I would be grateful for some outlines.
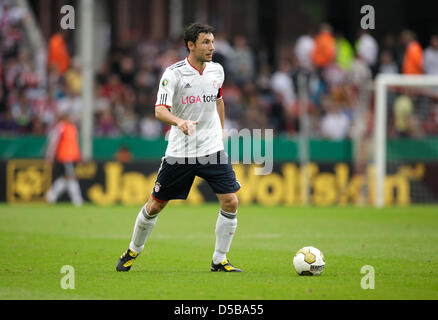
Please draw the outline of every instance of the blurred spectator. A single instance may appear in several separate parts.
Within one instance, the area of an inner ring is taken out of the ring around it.
[[[4,70],[4,86],[5,86],[7,90],[12,90],[16,87],[18,90],[18,86],[17,79],[19,78],[22,68],[18,62],[18,59],[14,57],[15,58],[11,58],[6,62]]]
[[[349,134],[350,128],[350,119],[342,112],[341,107],[339,103],[335,103],[330,96],[327,95],[323,97],[323,106],[327,113],[323,117],[321,121],[320,128],[322,136],[329,139],[334,140],[341,140],[347,138]]]
[[[137,88],[140,92],[145,91],[152,92],[156,81],[156,77],[154,76],[154,72],[153,68],[151,64],[144,63],[141,67],[137,74],[136,73],[134,87]]]
[[[402,43],[406,46],[403,63],[403,74],[423,74],[423,51],[421,46],[416,39],[416,35],[410,30],[406,30],[402,32],[401,39]]]
[[[372,70],[375,66],[378,58],[378,52],[379,48],[376,40],[366,30],[360,29],[359,34],[359,38],[356,45],[357,54],[369,65]]]
[[[389,52],[392,58],[392,60],[396,63],[398,72],[399,73],[402,67],[403,61],[404,52],[404,48],[402,44],[399,41],[398,43],[396,38],[393,34],[389,33],[384,36],[380,46],[380,53],[379,57],[381,57],[381,53],[385,51]]]
[[[400,95],[394,102],[394,123],[396,135],[403,138],[411,136],[413,131],[413,102],[411,98],[407,95]]]
[[[253,129],[265,129],[267,124],[266,114],[261,111],[260,109],[256,108],[248,108],[248,109],[245,115],[245,128],[252,130]]]
[[[398,68],[396,63],[394,60],[392,55],[390,51],[386,50],[382,52],[380,56],[379,67],[379,68],[378,72],[384,74],[394,74],[398,73]]]
[[[142,57],[149,58],[153,58],[159,55],[160,45],[150,37],[145,37],[139,44],[137,50],[138,54]]]
[[[289,62],[283,59],[279,64],[278,68],[272,75],[270,84],[271,86],[271,90],[277,95],[278,95],[285,110],[290,110],[295,102],[296,98],[293,81],[291,75],[291,66]]]
[[[23,33],[19,26],[21,21],[25,16],[25,11],[21,8],[17,6],[12,5],[9,1],[2,1],[0,8],[0,34],[2,54],[7,58],[9,58],[17,55],[20,44],[23,40]]]
[[[52,126],[56,122],[56,117],[58,110],[58,100],[54,99],[52,90],[49,87],[44,96],[39,99],[35,101],[34,108],[34,113],[40,121],[44,128],[45,134]]]
[[[63,88],[64,86],[64,79],[56,67],[48,67],[47,86],[53,90],[53,94],[56,99],[60,98],[64,96]]]
[[[65,78],[66,84],[72,91],[75,95],[80,95],[82,92],[82,81],[81,64],[80,60],[78,57],[74,57],[72,61],[71,68],[68,69],[65,74]]]
[[[120,79],[123,84],[128,86],[132,86],[134,85],[135,75],[135,64],[133,58],[129,56],[123,56],[120,62]]]
[[[64,85],[64,90],[65,96],[58,100],[58,114],[63,114],[68,113],[72,122],[79,124],[81,120],[82,116],[82,97],[70,87],[68,85]]]
[[[178,51],[172,48],[166,50],[157,57],[157,64],[161,73],[163,73],[167,67],[172,65],[181,60],[183,58],[179,56],[179,55]]]
[[[334,38],[332,34],[332,27],[327,24],[322,24],[320,28],[320,32],[318,34],[315,38],[315,46],[312,55],[312,62],[317,68],[321,68],[326,67],[334,61],[336,57],[336,43]]]
[[[271,82],[270,84],[271,78],[271,66],[268,64],[262,64],[259,69],[258,76],[257,74],[256,84],[261,93],[265,93],[269,94],[271,89]]]
[[[64,74],[68,70],[70,66],[70,62],[71,58],[67,48],[66,41],[68,34],[68,30],[61,30],[50,38],[48,46],[48,62],[49,68],[55,67],[60,74]]]
[[[11,1],[2,1],[0,8],[0,30],[4,30],[10,26],[19,23],[25,16],[25,11],[23,8],[16,6],[11,5]]]
[[[110,72],[110,65],[109,60],[105,60],[107,61],[103,61],[100,66],[97,70],[95,75],[97,84],[100,86],[103,86],[108,80],[108,79]]]
[[[95,86],[95,92],[94,111],[97,114],[110,109],[111,105],[111,101],[107,97],[103,95],[102,91],[102,87],[98,82]]]
[[[102,94],[106,97],[112,101],[116,100],[116,99],[121,97],[125,92],[126,88],[121,82],[120,77],[118,74],[113,73],[109,75],[108,80],[104,85],[102,89]]]
[[[258,103],[258,96],[257,87],[252,82],[248,82],[243,85],[242,90],[242,96],[241,94],[242,101],[247,107],[248,105],[248,109],[252,109],[259,108]]]
[[[310,31],[298,37],[296,42],[294,51],[300,67],[301,68],[309,71],[313,69],[312,59],[311,57],[313,50],[314,52],[315,44],[312,33]]]
[[[231,59],[230,64],[230,70],[229,70],[232,74],[235,81],[239,85],[252,80],[255,74],[255,60],[253,54],[247,44],[247,40],[243,35],[239,35],[234,38],[234,52]]]
[[[215,42],[214,44],[215,48],[214,57],[214,61],[219,63],[224,67],[226,75],[229,72],[230,66],[231,61],[234,54],[234,50],[233,48],[227,39],[225,33],[221,32],[218,32],[215,36]]]
[[[29,100],[26,95],[26,91],[22,91],[19,93],[18,100],[11,106],[11,112],[12,118],[19,128],[19,130],[22,134],[32,127],[30,127],[32,120],[33,112],[32,107]]]
[[[121,134],[126,135],[136,135],[137,133],[137,118],[135,113],[134,112],[133,108],[129,107],[130,108],[124,108],[122,112],[118,118],[117,116],[117,124],[120,130]]]
[[[342,34],[338,33],[336,35],[336,45],[337,51],[336,58],[336,62],[339,67],[345,71],[349,69],[354,58],[354,50],[349,41]]]
[[[31,91],[36,88],[41,84],[41,80],[38,74],[36,73],[34,63],[31,59],[28,51],[24,49],[20,49],[18,55],[18,67],[17,69],[18,73],[15,79],[15,84],[18,88],[23,89],[28,89]]]
[[[271,108],[268,115],[269,115],[269,121],[271,126],[275,131],[275,133],[280,133],[285,131],[286,129],[286,115],[282,102],[282,96],[279,94],[275,94],[275,98],[271,106]],[[289,128],[293,130],[296,129],[296,126],[293,124],[291,128]],[[292,120],[292,117],[288,117],[288,119]]]
[[[324,80],[326,84],[328,90],[331,90],[336,87],[344,84],[346,75],[346,72],[337,64],[333,63],[323,69],[322,76],[322,80]]]
[[[9,110],[4,114],[0,115],[0,133],[2,134],[6,134],[15,135],[19,133],[19,128],[18,124],[14,121],[11,110]]]
[[[433,75],[438,75],[438,35],[433,35],[430,40],[430,46],[426,48],[425,52],[424,53],[424,70],[426,74]]]
[[[357,54],[351,65],[350,69],[347,74],[347,80],[348,82],[356,87],[358,87],[363,84],[372,79],[372,74],[371,69],[367,62],[361,56]]]
[[[228,81],[224,86],[223,91],[223,95],[226,108],[226,116],[230,121],[227,123],[229,124],[233,123],[235,129],[240,129],[242,126],[242,122],[244,115],[246,111],[246,107],[243,103],[242,98],[242,92],[240,87],[236,85],[233,81]]]
[[[118,132],[115,119],[113,114],[110,109],[106,109],[99,113],[98,115],[96,133],[99,136],[106,136],[110,137],[114,136],[118,134]]]
[[[153,113],[149,112],[141,119],[140,124],[140,133],[141,137],[149,139],[154,139],[158,138],[163,135],[162,134],[162,122],[156,119]]]
[[[31,125],[31,133],[34,135],[42,135],[46,134],[46,128],[39,117],[33,117]]]

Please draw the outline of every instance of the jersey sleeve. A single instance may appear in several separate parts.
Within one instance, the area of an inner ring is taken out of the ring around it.
[[[223,67],[219,64],[220,68],[221,81],[220,82],[220,87],[218,91],[217,98],[217,100],[219,100],[223,99],[223,84],[225,79],[225,75]]]
[[[161,78],[157,95],[157,99],[154,107],[160,106],[164,106],[168,108],[173,108],[173,97],[175,93],[177,85],[177,81],[173,71],[169,69],[166,69]]]
[[[217,98],[217,100],[219,100],[223,99],[223,87],[222,85],[218,91]]]

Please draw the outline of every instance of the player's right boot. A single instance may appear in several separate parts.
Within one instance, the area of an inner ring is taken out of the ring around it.
[[[124,272],[129,271],[134,261],[138,255],[138,254],[134,252],[129,249],[127,249],[120,257],[117,264],[116,269],[119,272]]]
[[[228,259],[225,260],[218,264],[214,264],[214,262],[211,263],[211,271],[214,272],[218,272],[222,271],[227,272],[242,272],[242,270],[231,265]]]

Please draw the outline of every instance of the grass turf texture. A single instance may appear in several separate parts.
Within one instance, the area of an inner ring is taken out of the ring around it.
[[[0,206],[0,299],[162,299],[213,300],[260,299],[280,300],[303,299],[438,299],[438,207],[410,207],[379,210],[368,208],[339,207],[325,208],[302,208],[243,206],[239,207],[238,228],[229,254],[230,262],[243,269],[245,273],[211,273],[209,269],[215,240],[214,229],[218,212],[218,205],[209,204],[200,206],[169,205],[161,215],[144,251],[135,262],[129,273],[116,273],[115,266],[118,258],[127,247],[139,207],[99,207],[88,205],[78,209],[68,205],[47,206]],[[292,260],[296,250],[308,245],[318,247],[327,256],[326,269],[321,277],[300,277],[293,270]],[[75,273],[75,290],[63,290],[60,285],[62,276],[61,269],[63,265],[73,265]],[[375,290],[363,290],[360,285],[363,276],[360,271],[365,264],[375,268]]]

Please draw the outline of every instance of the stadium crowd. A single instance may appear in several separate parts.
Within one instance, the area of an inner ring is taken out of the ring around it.
[[[372,94],[367,101],[365,110],[359,113],[360,90],[380,73],[427,74],[438,74],[438,35],[432,36],[428,45],[423,49],[412,31],[404,31],[398,36],[388,34],[379,43],[369,32],[361,31],[355,43],[350,43],[342,34],[334,32],[328,24],[322,24],[317,32],[304,34],[289,44],[285,44],[278,49],[274,65],[270,65],[267,50],[250,47],[245,36],[239,35],[230,40],[221,31],[216,34],[214,60],[222,64],[226,72],[226,80],[223,90],[226,108],[226,128],[273,128],[276,134],[296,135],[299,131],[300,117],[298,86],[300,75],[304,75],[309,94],[310,131],[312,135],[332,139],[342,139],[352,135],[355,118],[359,115],[365,119],[365,131],[370,132],[372,125]],[[69,109],[80,126],[82,81],[80,60],[71,53],[68,39],[63,32],[52,35],[48,42],[47,79],[43,80],[36,71],[32,57],[26,44],[26,38],[22,24],[23,14],[19,9],[3,6],[0,10],[0,134],[7,135],[29,134],[44,135],[56,121],[57,113]],[[166,67],[186,57],[187,53],[183,40],[158,42],[147,39],[142,39],[133,46],[113,49],[97,70],[95,85],[95,135],[110,137],[124,135],[132,135],[152,139],[162,135],[169,129],[153,117],[157,86],[161,75]],[[414,111],[415,97],[407,91],[394,98],[389,129],[389,134],[403,136],[438,134],[438,104],[429,99],[421,113]]]

